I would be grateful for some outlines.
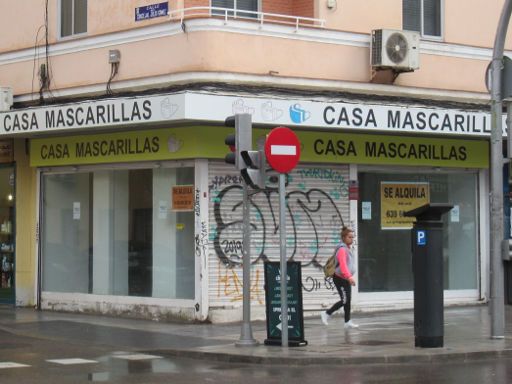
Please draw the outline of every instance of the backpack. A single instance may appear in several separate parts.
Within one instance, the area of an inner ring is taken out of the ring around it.
[[[334,275],[335,271],[335,255],[331,255],[327,260],[327,261],[323,269],[325,277],[331,277]]]
[[[342,246],[338,245],[335,250],[333,254],[328,258],[326,263],[324,267],[323,266],[324,276],[327,277],[333,277],[335,272],[336,264],[336,256],[337,252],[341,247]]]

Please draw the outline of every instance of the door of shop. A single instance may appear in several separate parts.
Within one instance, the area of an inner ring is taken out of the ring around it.
[[[4,166],[0,166],[0,304],[10,304],[14,303],[15,297],[15,169],[13,165],[8,165]]]

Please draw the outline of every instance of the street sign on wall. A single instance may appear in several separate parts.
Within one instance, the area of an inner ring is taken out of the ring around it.
[[[139,21],[151,19],[153,18],[167,16],[169,12],[168,5],[168,1],[159,3],[143,6],[135,8],[135,22]]]

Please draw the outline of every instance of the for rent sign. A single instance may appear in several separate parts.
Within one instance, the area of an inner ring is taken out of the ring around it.
[[[425,182],[381,182],[381,229],[411,229],[415,218],[404,216],[404,212],[408,211],[426,204],[430,202],[430,198],[429,183]]]

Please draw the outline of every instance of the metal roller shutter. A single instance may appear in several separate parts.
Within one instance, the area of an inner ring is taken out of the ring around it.
[[[300,166],[288,175],[286,189],[288,205],[287,218],[287,258],[302,262],[302,277],[304,310],[319,310],[337,299],[337,294],[333,286],[324,279],[322,267],[339,240],[341,225],[350,223],[348,194],[349,176],[349,165],[334,166]],[[210,222],[209,275],[209,300],[211,308],[237,307],[242,305],[242,193],[240,175],[232,166],[218,162],[211,162],[209,168],[209,218]],[[252,306],[265,305],[263,265],[264,260],[279,261],[279,196],[276,183],[273,189],[263,192],[256,192],[251,198],[252,202],[250,211],[252,228],[251,239],[251,290]]]

